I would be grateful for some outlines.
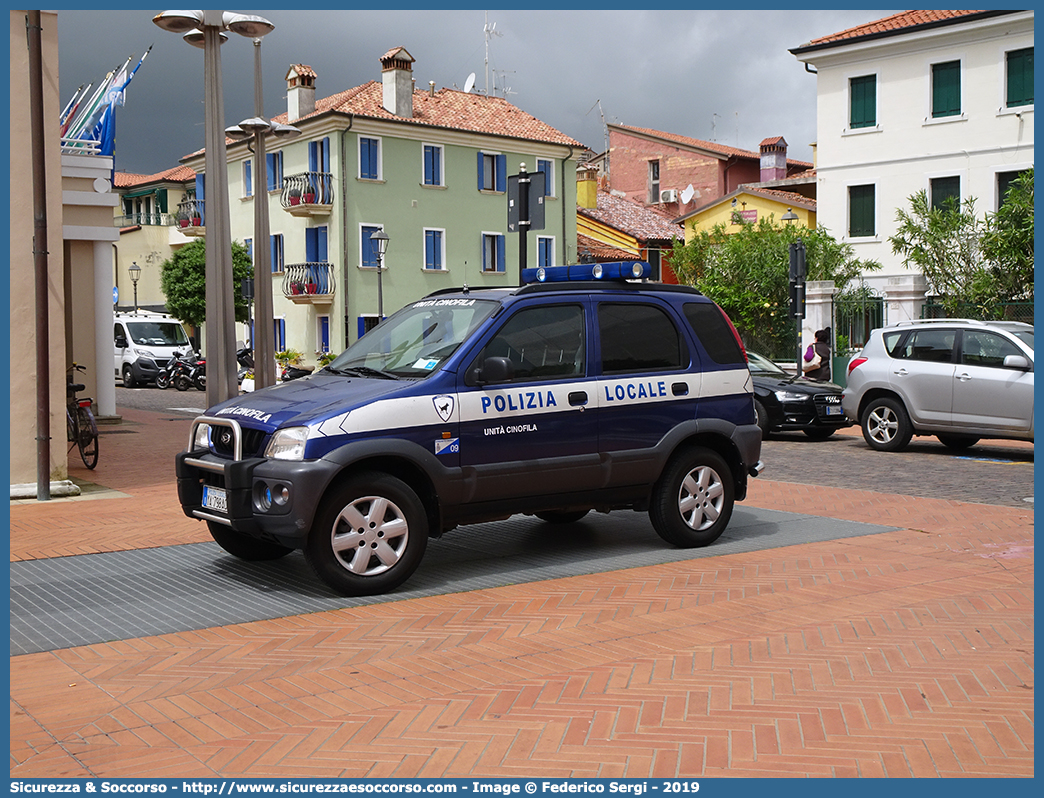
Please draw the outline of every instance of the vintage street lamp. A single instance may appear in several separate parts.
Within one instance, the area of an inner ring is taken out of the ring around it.
[[[389,236],[381,229],[371,235],[370,239],[373,249],[378,261],[378,310],[379,322],[384,320],[383,305],[382,276],[383,270],[383,262],[389,241]]]
[[[138,312],[137,285],[142,269],[133,261],[131,265],[128,269],[129,275],[133,285],[134,307],[135,315]]]

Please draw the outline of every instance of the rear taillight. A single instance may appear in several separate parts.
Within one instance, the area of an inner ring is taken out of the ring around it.
[[[92,399],[82,399],[78,401],[78,406],[82,408],[90,408],[92,405]]]
[[[847,369],[847,373],[850,374],[857,367],[867,361],[867,358],[863,357],[856,357],[851,360],[848,365]]]
[[[715,305],[726,321],[744,357],[745,362],[749,363],[745,349],[737,330],[731,320],[722,308],[715,303]]]

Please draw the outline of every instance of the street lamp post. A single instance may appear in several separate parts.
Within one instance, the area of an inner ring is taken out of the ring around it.
[[[383,262],[389,241],[389,236],[381,229],[371,235],[370,239],[373,249],[378,261],[378,323],[384,319],[383,306],[383,295],[382,284]]]
[[[134,261],[128,269],[129,275],[133,286],[134,308],[135,315],[138,311],[137,288],[138,279],[140,279],[141,269]]]
[[[223,119],[224,113],[220,45],[227,37],[223,31],[228,30],[247,37],[257,38],[274,29],[273,25],[262,17],[211,10],[196,11],[165,11],[152,18],[155,24],[167,31],[183,34],[186,41],[204,50],[205,98],[205,169],[209,199],[206,211],[206,349],[209,377],[205,388],[209,407],[238,395],[237,366],[235,355],[235,321],[227,165]]]
[[[269,243],[270,237],[270,211],[269,207],[266,147],[266,137],[269,132],[280,138],[289,138],[302,134],[299,129],[290,125],[274,124],[265,120],[263,108],[261,53],[261,35],[254,39],[254,66],[255,116],[225,130],[230,138],[241,139],[252,136],[256,167],[254,171],[256,184],[254,191],[254,245],[253,260],[255,295],[254,300],[254,322],[262,331],[261,335],[253,335],[255,371],[255,389],[276,384],[276,367],[273,331],[274,307]]]

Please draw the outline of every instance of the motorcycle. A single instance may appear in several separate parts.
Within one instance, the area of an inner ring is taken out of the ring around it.
[[[195,357],[194,353],[186,353],[179,351],[174,351],[171,359],[157,372],[156,383],[157,387],[161,389],[167,389],[171,384],[175,384],[175,377],[189,369]]]
[[[179,391],[187,391],[193,384],[194,380],[194,376],[193,372],[198,361],[197,356],[195,352],[191,352],[186,355],[179,356],[171,361],[172,369],[170,378],[170,382]]]
[[[198,357],[189,372],[188,377],[192,385],[202,392],[206,390],[206,360]]]
[[[312,373],[314,367],[307,367],[303,368],[288,364],[283,367],[281,374],[281,380],[284,382],[306,376]]]
[[[236,355],[237,361],[240,365],[237,375],[238,384],[242,385],[245,376],[249,373],[253,372],[255,364],[252,355],[252,349],[245,347],[237,350]]]

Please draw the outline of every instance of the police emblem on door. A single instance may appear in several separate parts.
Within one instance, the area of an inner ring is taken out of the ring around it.
[[[453,413],[454,405],[454,397],[447,395],[433,396],[433,403],[436,411],[439,416],[444,422],[448,422]]]

